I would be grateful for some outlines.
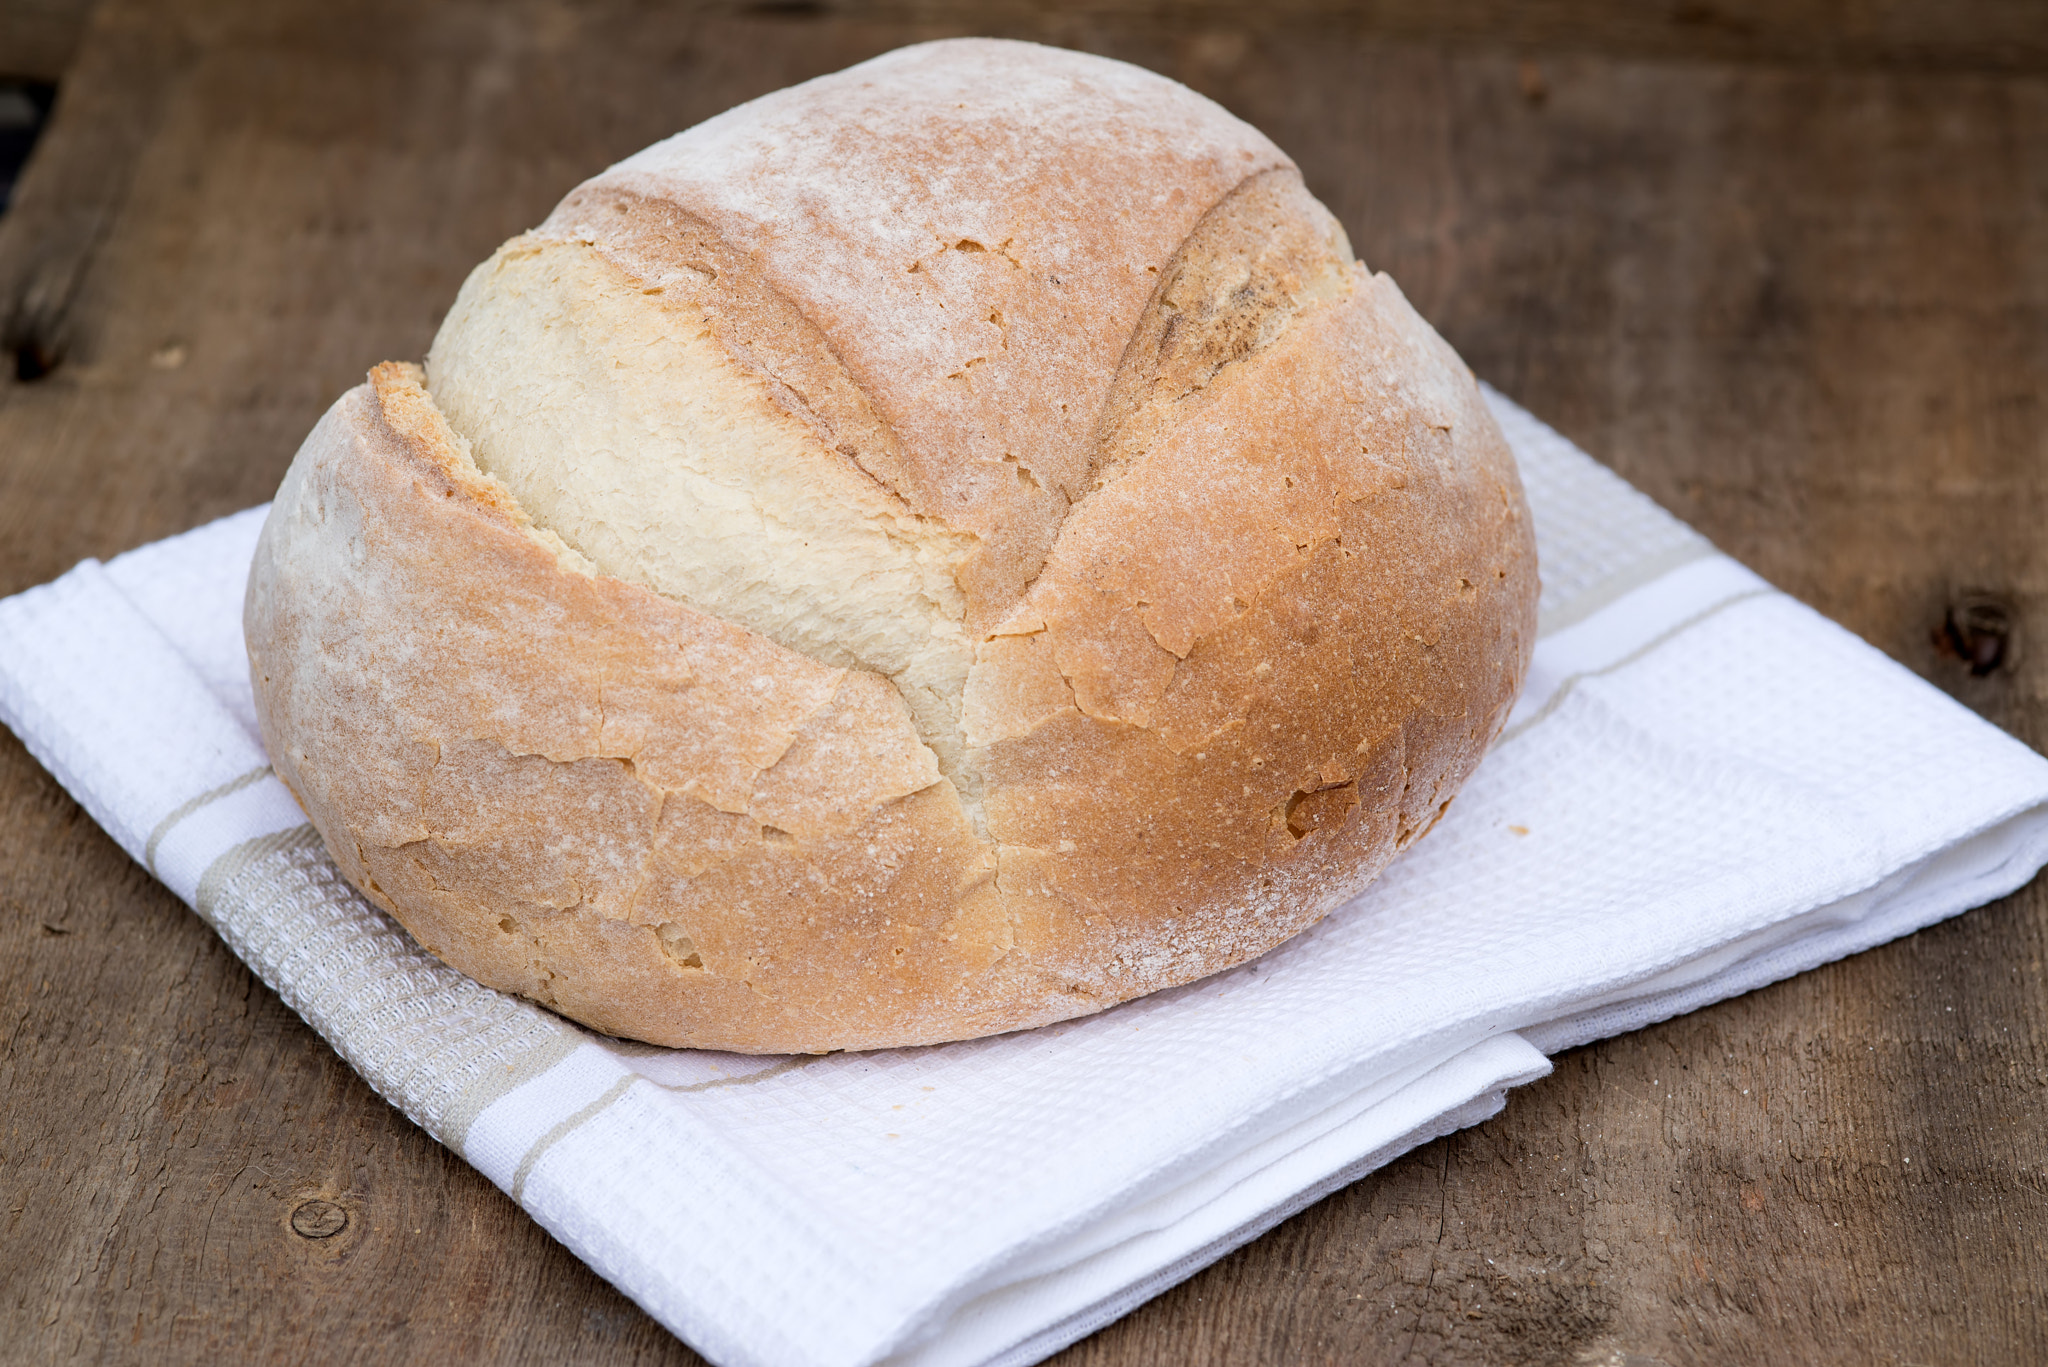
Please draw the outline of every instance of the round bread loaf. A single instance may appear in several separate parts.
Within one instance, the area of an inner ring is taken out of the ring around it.
[[[471,274],[421,367],[382,364],[309,435],[276,497],[252,568],[245,628],[268,749],[348,879],[452,966],[607,1032],[670,1045],[772,1053],[895,1046],[974,1037],[1073,1017],[1245,962],[1348,900],[1437,819],[1502,726],[1529,661],[1537,584],[1531,525],[1513,462],[1469,372],[1383,275],[1369,274],[1288,158],[1255,130],[1175,82],[1117,62],[1024,44],[966,39],[912,47],[740,107],[613,166]]]

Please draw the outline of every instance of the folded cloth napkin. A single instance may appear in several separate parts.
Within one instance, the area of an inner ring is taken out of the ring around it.
[[[1517,407],[1489,393],[1520,461],[1534,510],[1544,576],[1540,640],[1525,698],[1447,818],[1359,899],[1256,963],[1089,1018],[1003,1038],[889,1053],[770,1059],[648,1048],[599,1037],[446,969],[344,883],[268,763],[256,732],[239,628],[243,583],[263,511],[256,508],[0,601],[0,716],[118,842],[190,905],[384,1096],[492,1179],[579,1256],[708,1357],[723,1364],[1023,1364],[1045,1357],[1407,1148],[1497,1113],[1507,1089],[1547,1072],[1545,1054],[1686,1011],[1916,929],[2020,887],[2048,858],[2048,762],[1739,566]]]

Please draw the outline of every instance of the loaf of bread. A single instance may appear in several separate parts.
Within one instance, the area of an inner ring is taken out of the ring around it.
[[[1172,81],[1117,62],[1024,44],[966,39],[912,47],[736,108],[606,170],[469,276],[423,366],[380,364],[309,435],[276,496],[251,573],[245,629],[269,753],[349,880],[450,965],[607,1032],[672,1046],[803,1053],[951,1041],[1066,1019],[1244,963],[1320,919],[1435,823],[1500,729],[1530,658],[1537,582],[1531,526],[1514,464],[1468,370],[1383,275],[1369,274],[1288,158],[1257,131]]]

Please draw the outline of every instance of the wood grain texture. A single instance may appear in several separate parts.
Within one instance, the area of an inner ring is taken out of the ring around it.
[[[0,239],[0,316],[55,363],[40,380],[0,382],[0,594],[265,498],[316,415],[376,360],[419,356],[466,270],[595,168],[739,100],[912,40],[981,28],[1136,59],[1213,94],[1289,148],[1373,265],[1389,270],[1475,367],[1741,558],[2039,748],[2048,728],[2048,89],[2036,10],[1989,3],[1960,8],[1756,6],[1747,32],[1599,6],[1455,7],[1424,21],[1397,7],[1095,5],[965,12],[954,4],[678,8],[457,1],[430,7],[108,0],[94,18]],[[1998,1363],[2048,1359],[2048,898],[2039,882],[2002,904],[1744,998],[1571,1054],[1492,1122],[1424,1148],[1315,1207],[1069,1352],[1067,1362]],[[179,904],[122,856],[9,736],[0,744],[0,1361],[694,1362],[694,1356],[571,1258],[489,1185],[379,1101]],[[2013,629],[1999,669],[1973,676],[1943,622],[1963,597],[1995,605]],[[294,1232],[291,1212],[314,1199],[339,1207],[347,1224],[323,1239]]]
[[[0,8],[0,76],[54,82],[64,76],[70,68],[96,0],[11,0]]]
[[[1151,39],[1215,31],[1269,34],[1319,47],[1333,40],[1404,41],[1460,48],[1514,48],[1525,54],[1585,52],[1611,57],[1782,63],[1814,66],[2038,72],[2048,68],[2048,24],[2034,0],[1938,0],[1934,3],[1886,3],[1882,0],[1787,3],[1783,0],[1264,0],[1258,5],[1222,0],[985,0],[972,10],[978,27],[1073,43],[1087,35],[1129,34]],[[907,24],[958,25],[960,0],[766,0],[749,8],[795,15],[853,17]]]

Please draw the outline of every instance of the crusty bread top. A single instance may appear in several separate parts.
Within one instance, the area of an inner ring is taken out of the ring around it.
[[[1294,166],[1265,136],[1182,85],[1136,67],[1023,43],[972,39],[913,46],[741,106],[637,154],[572,192],[537,233],[587,239],[653,286],[678,279],[709,294],[724,343],[740,358],[752,356],[826,441],[910,505],[983,542],[960,575],[974,624],[1001,614],[1036,573],[1066,507],[1092,484],[1096,424],[1127,346],[1166,265],[1206,213],[1252,176]]]

